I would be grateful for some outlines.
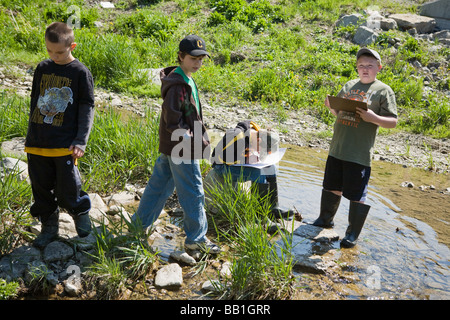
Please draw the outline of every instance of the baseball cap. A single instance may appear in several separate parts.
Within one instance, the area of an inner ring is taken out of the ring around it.
[[[379,61],[381,62],[381,59],[379,54],[374,50],[367,48],[361,48],[357,53],[357,59],[363,54],[367,54],[371,55]]]
[[[204,40],[198,36],[194,35],[188,35],[182,40],[181,41],[179,45],[179,50],[193,56],[209,55],[209,54],[206,50],[206,45]]]

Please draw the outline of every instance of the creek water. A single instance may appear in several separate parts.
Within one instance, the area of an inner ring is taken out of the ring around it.
[[[367,203],[372,206],[356,247],[349,249],[340,249],[338,240],[324,253],[343,267],[340,272],[334,276],[318,275],[299,275],[300,280],[298,298],[337,299],[450,299],[450,251],[448,246],[450,215],[450,196],[439,191],[449,186],[449,177],[444,175],[439,176],[419,169],[410,169],[397,165],[375,162],[372,166],[372,175]],[[283,207],[295,207],[301,214],[304,222],[313,222],[319,213],[323,174],[327,153],[323,151],[303,148],[289,148],[278,167],[279,201]],[[335,230],[342,239],[348,224],[348,211],[349,201],[343,198],[335,218]],[[417,179],[416,184],[428,179],[428,185],[435,184],[432,191],[420,191],[398,186],[404,178]]]
[[[314,254],[318,254],[330,261],[336,262],[339,267],[325,274],[319,274],[295,272],[298,282],[293,299],[308,299],[333,300],[340,299],[407,300],[432,299],[450,299],[450,236],[448,226],[450,222],[450,195],[441,191],[450,186],[449,176],[383,162],[373,162],[367,203],[372,207],[356,246],[350,249],[341,249],[338,241],[325,245],[318,245]],[[279,202],[283,208],[295,208],[301,215],[304,222],[309,223],[315,220],[319,213],[323,174],[327,155],[326,151],[315,149],[288,146],[288,150],[278,166]],[[164,238],[157,240],[161,257],[167,261],[171,252],[182,249],[184,238],[175,230],[166,229]],[[349,201],[343,198],[335,218],[335,230],[342,239],[348,224],[348,211]],[[199,298],[198,280],[187,281],[181,297],[188,298]],[[182,227],[182,218],[166,217],[161,219]],[[416,188],[401,187],[403,180],[415,181]],[[417,187],[422,184],[435,187],[421,190]],[[180,293],[173,296],[180,298]]]

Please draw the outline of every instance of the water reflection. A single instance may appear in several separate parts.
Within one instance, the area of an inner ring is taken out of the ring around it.
[[[351,291],[355,298],[396,299],[450,299],[449,277],[450,273],[450,251],[448,247],[438,242],[436,233],[430,225],[405,215],[400,208],[385,195],[380,194],[376,186],[371,182],[367,203],[372,206],[357,245],[354,249],[335,250],[335,259],[349,264],[352,272],[357,273],[360,280],[356,284],[359,289]],[[304,163],[293,161],[288,154],[288,150],[286,159],[280,162],[278,175],[280,204],[285,208],[294,207],[301,213],[305,222],[312,222],[318,216],[320,205],[321,185],[323,177],[324,156],[309,155],[310,159]],[[347,216],[349,202],[344,197],[335,218],[335,230],[342,238],[348,225]]]

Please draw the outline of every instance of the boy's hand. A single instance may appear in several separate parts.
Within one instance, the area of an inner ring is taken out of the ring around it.
[[[371,109],[365,110],[360,108],[356,108],[356,112],[364,121],[369,122],[370,122],[381,127],[390,129],[391,128],[395,128],[397,123],[397,119],[396,117],[384,116],[380,116],[374,113]]]
[[[84,151],[81,149],[75,146],[71,145],[69,148],[69,151],[72,151],[72,155],[73,159],[77,159],[82,157],[84,155]]]
[[[356,108],[356,113],[366,122],[370,122],[375,123],[377,119],[377,115],[370,109],[366,110],[361,108]]]
[[[339,111],[335,109],[331,108],[328,97],[328,94],[324,102],[325,105],[330,111],[333,115],[337,116],[337,115]]]

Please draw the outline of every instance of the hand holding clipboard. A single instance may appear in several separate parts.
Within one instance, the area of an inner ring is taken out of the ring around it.
[[[347,99],[333,96],[329,96],[327,97],[329,102],[330,108],[337,110],[340,110],[352,112],[356,112],[356,107],[366,110],[368,110],[367,103],[355,100]]]

